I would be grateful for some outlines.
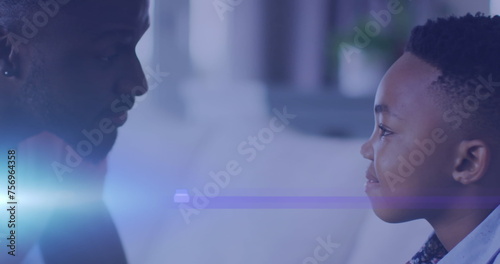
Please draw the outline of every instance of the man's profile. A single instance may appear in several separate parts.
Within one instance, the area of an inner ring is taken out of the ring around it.
[[[146,80],[134,48],[149,26],[148,0],[1,0],[0,5],[0,126],[0,157],[6,156],[9,149],[16,149],[23,142],[34,137],[45,138],[47,133],[65,146],[61,151],[66,152],[70,150],[83,160],[81,168],[75,168],[75,174],[58,180],[51,165],[54,160],[44,160],[44,148],[37,152],[42,169],[24,177],[34,180],[30,187],[37,190],[39,197],[50,196],[52,191],[66,191],[74,194],[74,201],[78,206],[55,206],[46,216],[45,224],[34,225],[37,220],[32,218],[27,221],[29,210],[19,211],[19,219],[25,218],[27,225],[38,226],[32,229],[19,225],[18,232],[23,234],[18,241],[16,257],[8,256],[2,249],[0,260],[18,264],[34,244],[39,243],[45,263],[126,263],[126,259],[117,231],[102,200],[102,187],[105,168],[98,176],[84,167],[100,167],[116,140],[118,128],[124,124],[127,118],[127,111],[132,108],[136,96],[144,94],[147,90]],[[59,183],[53,190],[41,187],[50,180]],[[19,171],[22,171],[23,152],[18,152]],[[90,196],[89,201],[79,199],[80,196]],[[34,187],[36,181],[42,185]],[[19,179],[19,189],[23,188]]]

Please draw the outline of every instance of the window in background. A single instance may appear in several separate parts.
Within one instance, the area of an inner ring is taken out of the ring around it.
[[[155,0],[150,0],[150,27],[138,44],[136,49],[137,55],[143,66],[144,67],[148,67],[146,66],[152,67],[152,63],[154,46],[154,33],[156,28],[155,17]]]
[[[490,14],[493,15],[500,15],[500,1],[498,0],[490,0]]]

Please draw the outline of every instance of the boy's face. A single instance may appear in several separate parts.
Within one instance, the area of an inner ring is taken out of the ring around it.
[[[361,152],[364,157],[372,161],[367,173],[368,181],[366,187],[366,191],[371,200],[375,213],[383,220],[389,222],[401,222],[421,218],[430,217],[439,211],[429,209],[439,201],[432,197],[453,195],[456,190],[457,183],[453,179],[451,173],[453,169],[453,153],[457,140],[447,127],[442,119],[443,111],[435,102],[432,97],[432,92],[427,88],[441,75],[440,71],[410,53],[405,53],[388,71],[379,85],[375,101],[375,128],[371,137],[362,147]]]
[[[95,142],[93,148],[102,152],[101,157],[105,156],[113,144],[116,137],[116,131],[126,120],[126,111],[133,107],[134,97],[144,94],[147,88],[144,74],[135,52],[135,46],[149,25],[148,8],[148,0],[91,0],[81,1],[73,0],[61,8],[59,13],[50,19],[47,25],[40,29],[35,41],[31,41],[21,49],[21,53],[30,63],[22,71],[27,74],[22,85],[21,103],[28,107],[27,111],[47,130],[65,139],[70,143],[76,145],[84,140],[88,140],[83,129],[93,135]]]

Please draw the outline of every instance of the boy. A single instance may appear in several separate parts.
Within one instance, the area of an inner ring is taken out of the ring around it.
[[[500,89],[500,16],[468,15],[461,17],[453,17],[431,21],[413,30],[405,52],[388,71],[379,85],[375,100],[375,129],[371,137],[362,147],[361,154],[372,162],[367,171],[366,192],[370,198],[376,215],[386,222],[397,223],[423,218],[431,224],[435,232],[416,255],[408,263],[499,264],[500,238]]]

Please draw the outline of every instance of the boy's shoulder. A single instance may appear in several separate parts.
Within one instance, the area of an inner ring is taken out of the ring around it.
[[[488,216],[488,217],[443,258],[439,263],[440,264],[474,263],[481,264],[500,264],[500,205]]]

